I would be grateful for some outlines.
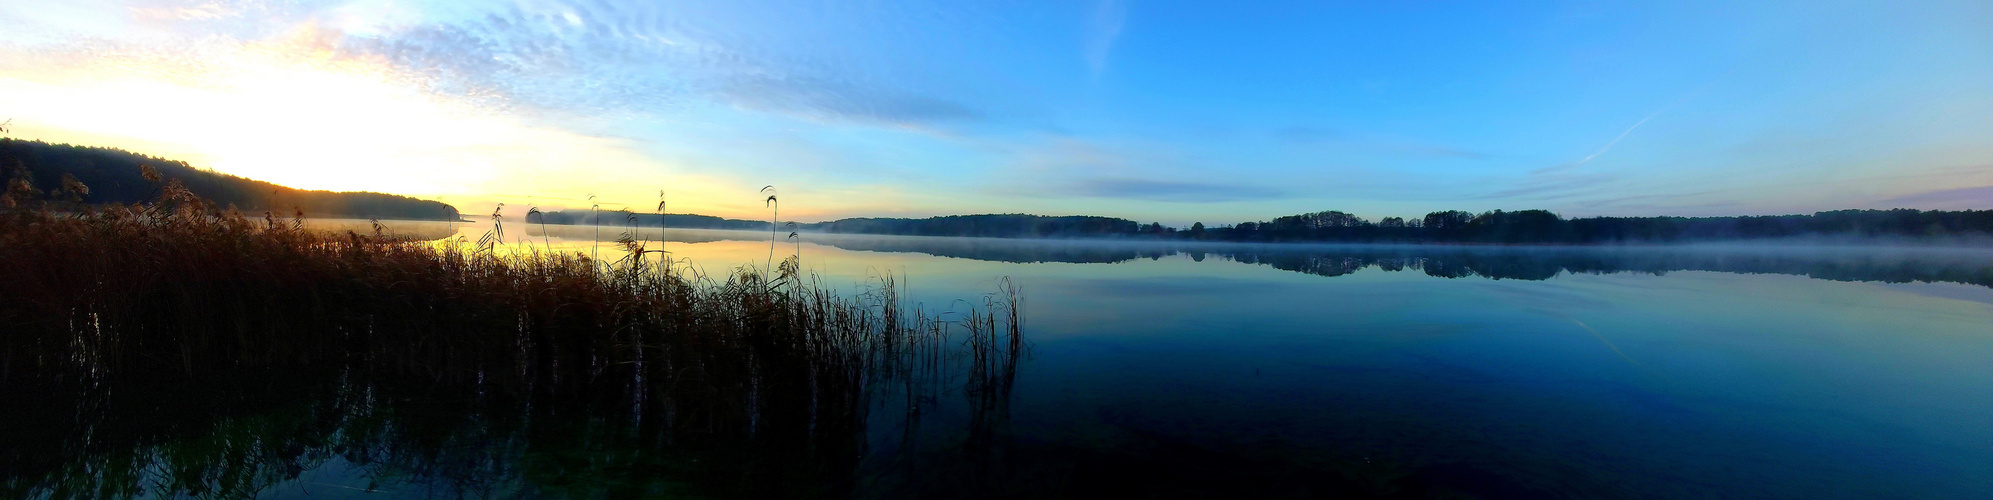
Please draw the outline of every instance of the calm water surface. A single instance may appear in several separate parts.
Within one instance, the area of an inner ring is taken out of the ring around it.
[[[904,278],[911,299],[932,312],[970,307],[1007,277],[1023,289],[1029,351],[1006,401],[986,406],[956,391],[882,397],[863,434],[866,456],[836,491],[864,498],[969,494],[1179,496],[1250,493],[1489,497],[1993,498],[1993,254],[1982,250],[1728,247],[1580,249],[1092,243],[811,235],[770,246],[766,233],[675,231],[652,235],[676,262],[711,274],[800,253],[805,267],[833,286],[862,291],[884,273]],[[283,498],[514,496],[558,495],[588,475],[561,479],[494,464],[551,460],[565,434],[529,432],[450,444],[486,452],[468,463],[447,463],[449,456],[398,456],[391,466],[328,458],[260,490],[259,496]],[[591,243],[593,228],[518,227],[506,228],[513,246],[616,254]],[[489,225],[463,224],[443,229],[402,229],[479,237]],[[603,240],[614,240],[622,230],[602,227]]]

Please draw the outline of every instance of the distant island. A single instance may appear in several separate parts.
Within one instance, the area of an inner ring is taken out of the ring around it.
[[[24,172],[35,190],[49,193],[61,188],[64,176],[71,176],[89,189],[80,202],[88,204],[135,204],[156,199],[159,185],[142,178],[141,165],[151,166],[165,178],[178,180],[193,194],[224,207],[232,206],[245,212],[274,212],[282,216],[301,211],[311,217],[330,218],[338,217],[416,220],[459,220],[458,209],[445,203],[391,194],[368,192],[341,192],[305,190],[194,168],[186,163],[115,149],[0,138],[0,177],[12,182]]]

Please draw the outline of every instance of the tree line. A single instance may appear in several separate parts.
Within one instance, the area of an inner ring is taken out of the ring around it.
[[[816,239],[811,242],[848,250],[920,253],[953,258],[1020,263],[1117,263],[1143,259],[1155,260],[1183,255],[1195,261],[1219,259],[1326,277],[1341,276],[1372,268],[1388,272],[1409,271],[1445,278],[1484,277],[1494,279],[1546,280],[1564,274],[1641,273],[1659,275],[1677,271],[1706,271],[1752,274],[1788,274],[1835,281],[1946,282],[1993,287],[1993,264],[1974,252],[1846,252],[1795,250],[1767,247],[1601,247],[1571,246],[1531,248],[1449,245],[1301,246],[1172,241],[1160,244],[1135,240],[1086,242],[941,238],[925,239],[899,238],[837,237]]]
[[[1709,217],[1616,217],[1564,218],[1547,210],[1440,211],[1414,218],[1388,217],[1373,221],[1341,211],[1314,212],[1214,227],[1198,222],[1187,228],[1101,216],[1047,216],[1020,214],[957,215],[925,218],[852,218],[797,225],[801,230],[828,233],[956,237],[1150,239],[1259,242],[1526,244],[1570,245],[1818,238],[1826,239],[1993,240],[1993,210],[1950,211],[1893,209],[1889,210],[1838,210],[1799,215]],[[639,226],[684,228],[768,230],[769,222],[683,214],[637,214]],[[621,211],[596,213],[570,210],[527,217],[529,223],[627,225],[631,214]]]
[[[1240,241],[1423,242],[1526,244],[1610,244],[1801,238],[1918,239],[1993,237],[1993,210],[1937,211],[1933,210],[1893,209],[1889,210],[1835,210],[1802,215],[1703,217],[1599,217],[1566,219],[1546,210],[1490,211],[1477,214],[1458,210],[1433,212],[1415,220],[1390,217],[1374,222],[1338,211],[1301,214],[1207,230],[1200,223],[1187,230],[1164,233],[1180,238]]]
[[[1618,217],[1564,218],[1547,210],[1491,211],[1477,213],[1455,210],[1433,212],[1417,218],[1387,217],[1374,221],[1341,211],[1312,212],[1217,227],[1196,223],[1187,229],[1110,217],[1073,216],[1055,217],[1017,214],[948,216],[921,219],[861,218],[802,225],[805,229],[832,233],[1019,238],[1058,238],[1087,237],[1265,242],[1568,244],[1660,243],[1793,238],[1906,239],[1993,239],[1993,210],[1948,211],[1893,209],[1889,210],[1836,210],[1804,215],[1708,217]]]
[[[799,230],[829,233],[1002,238],[1106,238],[1278,242],[1547,244],[1659,243],[1790,238],[1933,239],[1981,240],[1993,237],[1993,210],[1942,211],[1894,209],[1890,210],[1838,210],[1799,215],[1711,217],[1599,217],[1567,219],[1547,210],[1440,211],[1413,218],[1387,217],[1374,221],[1341,211],[1320,211],[1208,228],[1201,222],[1182,228],[1112,217],[1011,214],[954,215],[923,218],[852,218],[796,225]],[[64,185],[69,179],[88,187],[78,201],[91,204],[135,203],[154,198],[160,186],[141,177],[140,165],[152,166],[167,178],[176,179],[201,198],[248,211],[303,212],[311,215],[440,220],[457,220],[457,209],[444,203],[384,193],[309,191],[193,168],[185,163],[113,149],[0,138],[0,172],[11,186],[23,180],[37,192],[76,193]],[[687,214],[632,213],[627,211],[563,210],[529,214],[527,223],[749,230],[769,230],[770,222]]]
[[[851,218],[804,225],[806,229],[834,233],[969,237],[1048,238],[1083,237],[1134,233],[1138,228],[1136,222],[1124,219],[1094,216],[1045,216],[1021,214],[985,214],[944,216],[918,219],[894,218]]]
[[[152,166],[164,179],[176,180],[193,194],[222,206],[231,206],[247,212],[267,211],[286,216],[301,212],[313,217],[340,217],[427,220],[458,220],[457,208],[441,202],[376,192],[340,192],[298,189],[192,167],[186,163],[115,149],[0,138],[0,178],[5,178],[7,187],[25,183],[24,189],[77,196],[74,201],[87,204],[134,204],[152,200],[159,194],[160,184],[144,178],[141,166]],[[73,181],[87,188],[79,191],[65,181]]]
[[[644,228],[707,229],[748,230],[768,231],[769,221],[730,219],[713,216],[690,214],[635,213],[625,210],[604,211],[584,210],[556,210],[544,212],[530,212],[524,217],[527,224],[577,225],[624,226],[635,226]]]

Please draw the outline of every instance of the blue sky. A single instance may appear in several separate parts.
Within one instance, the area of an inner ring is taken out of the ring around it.
[[[382,190],[445,199],[474,214],[495,202],[573,207],[592,193],[611,204],[650,208],[665,190],[679,211],[750,217],[762,210],[755,189],[777,184],[787,213],[806,219],[1002,212],[1111,215],[1172,223],[1226,223],[1335,208],[1374,218],[1449,209],[1546,208],[1571,216],[1801,213],[1836,208],[1993,208],[1993,5],[1985,2],[1658,2],[1638,3],[1352,2],[581,2],[28,0],[0,6],[0,113],[14,119],[18,137],[109,145],[185,158],[198,165],[309,188]]]

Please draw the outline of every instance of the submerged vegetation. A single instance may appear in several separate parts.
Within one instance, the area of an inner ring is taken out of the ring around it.
[[[0,433],[0,496],[34,498],[246,496],[338,457],[384,482],[425,484],[464,494],[626,496],[688,491],[751,496],[818,496],[848,491],[865,444],[868,415],[893,400],[910,416],[941,380],[961,382],[972,407],[1002,411],[1007,388],[1022,349],[1016,289],[1006,286],[969,310],[936,315],[905,306],[890,275],[856,297],[842,297],[817,280],[800,274],[793,257],[774,274],[743,267],[724,277],[704,276],[666,259],[634,256],[607,264],[578,254],[497,252],[493,248],[404,240],[381,231],[336,235],[306,230],[302,217],[253,219],[204,201],[178,182],[168,182],[147,205],[71,206],[35,198],[33,189],[11,190],[0,224],[0,401],[8,401]],[[458,446],[549,433],[572,433],[562,449],[531,448]],[[436,433],[440,421],[469,434]]]

